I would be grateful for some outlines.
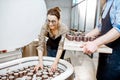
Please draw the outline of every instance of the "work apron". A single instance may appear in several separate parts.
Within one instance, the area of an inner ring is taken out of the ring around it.
[[[47,56],[54,57],[56,57],[58,49],[59,43],[61,39],[61,36],[58,37],[54,39],[53,37],[52,39],[48,33],[47,47]],[[65,50],[64,49],[60,58],[63,59],[65,54]]]
[[[97,80],[120,80],[120,38],[118,38],[118,39],[108,44],[106,44],[107,46],[113,49],[112,54],[110,54],[100,53],[99,56],[98,66],[97,73]],[[102,35],[103,35],[109,31],[109,30],[113,28],[110,20],[110,9],[112,8],[110,8],[105,18],[103,19],[102,20],[102,27],[101,31]]]

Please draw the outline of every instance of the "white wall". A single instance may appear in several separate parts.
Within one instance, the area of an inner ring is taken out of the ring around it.
[[[35,39],[37,38],[40,31],[41,27],[45,21],[46,17],[46,15],[45,15],[47,11],[46,8],[45,1],[43,0],[0,0],[0,50],[4,50],[8,49],[10,50],[15,48],[19,48],[24,46],[30,43]]]

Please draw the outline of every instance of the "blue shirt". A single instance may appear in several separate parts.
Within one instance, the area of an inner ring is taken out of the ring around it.
[[[119,32],[120,32],[120,0],[107,0],[106,6],[102,16],[103,20],[105,18],[108,12],[110,7],[111,7],[110,13],[110,20],[113,27],[114,28]],[[101,24],[103,23],[99,23],[98,26],[99,30],[101,28]],[[113,6],[111,6],[111,5],[112,5]]]

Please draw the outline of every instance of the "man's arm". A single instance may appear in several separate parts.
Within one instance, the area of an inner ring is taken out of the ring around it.
[[[111,29],[111,30],[102,36],[98,38],[93,41],[85,43],[82,47],[83,47],[83,52],[89,54],[94,53],[98,48],[99,47],[102,45],[109,43],[119,38],[120,37],[120,33],[114,28]]]
[[[111,29],[111,30],[104,35],[100,37],[94,41],[93,41],[97,46],[101,46],[101,45],[109,43],[119,38],[120,37],[120,33],[114,28]]]
[[[85,35],[87,37],[95,37],[99,35],[100,33],[99,29],[97,27]]]

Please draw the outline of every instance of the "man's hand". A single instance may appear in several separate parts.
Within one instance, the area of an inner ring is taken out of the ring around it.
[[[81,46],[79,47],[83,48],[83,53],[90,54],[94,53],[97,49],[98,47],[92,40],[91,42],[87,42],[85,43]]]

